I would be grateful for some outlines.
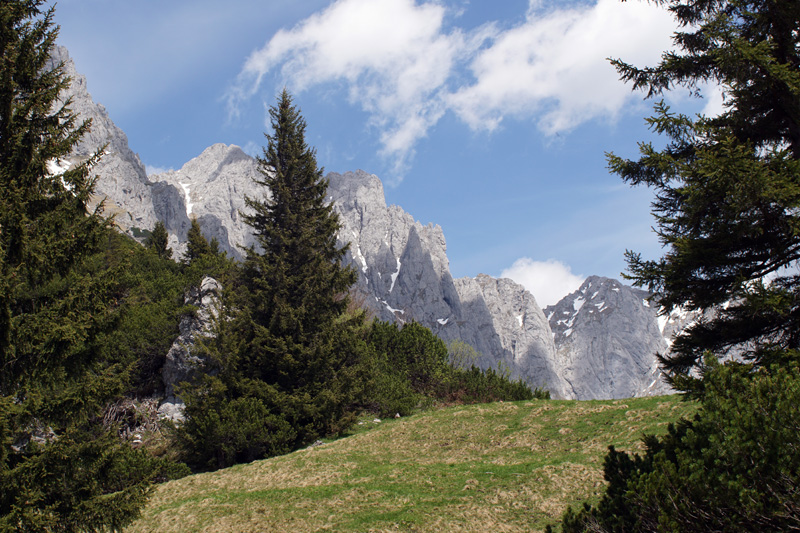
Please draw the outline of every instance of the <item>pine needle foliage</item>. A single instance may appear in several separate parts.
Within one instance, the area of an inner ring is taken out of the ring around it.
[[[612,61],[624,79],[653,97],[675,87],[686,87],[695,94],[705,82],[720,84],[725,96],[725,111],[717,117],[690,117],[673,112],[661,101],[649,121],[652,130],[669,138],[668,146],[660,151],[649,143],[640,143],[641,158],[631,161],[609,154],[609,167],[631,185],[645,185],[655,190],[653,208],[659,237],[667,252],[660,260],[644,260],[639,253],[627,252],[630,276],[636,285],[649,288],[666,311],[679,307],[700,311],[715,310],[676,340],[670,355],[661,359],[675,386],[684,389],[700,386],[687,376],[692,369],[703,370],[703,356],[708,350],[721,356],[731,349],[745,353],[749,360],[768,369],[788,351],[800,347],[800,279],[796,271],[800,249],[800,3],[769,0],[673,0],[663,2],[684,29],[673,36],[678,51],[665,53],[657,67],[639,68],[618,60]]]
[[[800,432],[798,353],[800,343],[800,178],[800,2],[760,0],[673,0],[657,2],[666,6],[685,30],[674,34],[677,51],[665,53],[656,68],[638,68],[617,60],[613,62],[624,79],[652,96],[681,85],[696,93],[704,82],[718,82],[725,94],[725,111],[717,117],[690,117],[674,113],[661,101],[649,121],[653,130],[670,138],[666,148],[658,150],[650,143],[641,143],[639,161],[609,155],[609,167],[631,185],[647,185],[655,190],[653,209],[665,255],[659,260],[643,260],[639,254],[627,252],[631,280],[650,289],[666,312],[678,307],[704,312],[704,317],[675,339],[670,354],[659,357],[672,385],[701,400],[701,408],[693,419],[680,422],[663,437],[645,437],[646,453],[641,457],[610,449],[605,461],[606,493],[598,504],[564,514],[563,531],[791,531],[800,529]],[[718,359],[733,350],[743,361],[720,364]]]
[[[212,253],[212,249],[210,244],[203,234],[197,219],[193,217],[191,221],[191,225],[187,235],[187,248],[183,260],[184,264],[190,264],[201,257]]]
[[[246,198],[250,213],[242,216],[252,228],[259,247],[245,250],[246,256],[225,300],[226,318],[220,321],[216,337],[206,345],[211,373],[184,390],[188,419],[180,434],[188,460],[200,468],[217,468],[289,451],[325,435],[340,431],[355,419],[354,408],[365,342],[355,332],[363,323],[363,313],[347,314],[349,289],[356,280],[355,272],[341,263],[347,248],[337,245],[338,218],[327,195],[327,183],[317,165],[315,152],[304,140],[306,123],[285,90],[271,110],[272,132],[266,136],[268,143],[259,159],[261,175],[256,181],[264,188],[263,198]],[[251,427],[258,419],[263,422],[258,431],[242,433],[240,427]]]
[[[119,529],[134,518],[145,501],[153,471],[148,460],[97,423],[105,403],[124,387],[127,369],[103,357],[101,337],[112,328],[118,314],[112,300],[117,288],[114,269],[91,276],[84,261],[104,243],[109,224],[97,211],[86,212],[95,181],[88,172],[100,153],[65,171],[62,164],[91,125],[80,121],[60,95],[69,82],[61,65],[52,65],[50,58],[58,30],[53,25],[53,9],[42,10],[42,0],[11,0],[0,3],[0,531],[95,531]]]
[[[169,236],[164,224],[162,221],[157,221],[151,233],[148,237],[146,243],[147,248],[155,252],[160,257],[164,259],[170,259],[172,256],[172,251],[168,246],[168,242]]]

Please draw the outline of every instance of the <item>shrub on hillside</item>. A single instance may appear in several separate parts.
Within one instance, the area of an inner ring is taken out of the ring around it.
[[[569,509],[563,517],[563,532],[598,531],[784,531],[800,529],[800,377],[800,365],[796,363],[786,368],[756,369],[749,365],[734,364],[720,365],[712,358],[706,358],[710,369],[703,382],[705,388],[701,409],[694,418],[670,427],[667,436],[645,438],[646,452],[642,457],[610,449],[604,467],[606,479],[609,483],[606,493],[596,506],[586,505],[577,512]]]

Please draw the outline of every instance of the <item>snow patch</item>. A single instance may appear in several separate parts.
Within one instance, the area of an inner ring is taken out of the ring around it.
[[[658,326],[661,334],[664,335],[665,329],[669,322],[670,322],[669,317],[661,314],[659,314],[657,318]]]
[[[579,312],[586,300],[585,299],[581,297],[577,297],[573,302],[573,307],[575,311],[575,312]]]
[[[564,335],[567,337],[569,337],[573,331],[572,328],[567,328],[569,329],[565,330]]]
[[[524,327],[523,326],[523,320],[524,314],[519,314],[521,315],[516,316],[517,321],[520,328]]]
[[[385,300],[379,300],[390,312],[404,314],[404,310],[392,308]],[[377,301],[377,296],[376,299]]]
[[[649,308],[650,306],[650,304],[648,300],[647,299],[643,299],[643,303],[644,307]]]
[[[397,265],[396,266],[396,270],[391,276],[391,285],[389,291],[391,293],[395,285],[396,280],[399,274],[401,266],[401,262],[399,258],[396,258]]]
[[[359,245],[357,243],[356,250],[357,256],[360,261],[362,265],[362,269],[361,267],[362,272],[366,274],[368,269],[367,263],[364,256],[363,255]]]
[[[441,325],[445,325],[448,323],[449,319],[449,318],[445,319],[438,319],[437,322]]]
[[[187,216],[190,216],[194,205],[191,201],[190,194],[190,189],[189,184],[185,184],[181,182],[179,184],[183,190],[185,195],[186,211]]]

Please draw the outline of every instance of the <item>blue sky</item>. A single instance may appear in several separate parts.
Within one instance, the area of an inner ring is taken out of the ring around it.
[[[592,273],[617,278],[625,268],[623,252],[631,248],[655,259],[662,251],[651,229],[650,190],[628,187],[606,169],[605,152],[635,157],[638,141],[652,139],[644,121],[653,104],[623,84],[605,58],[618,57],[640,66],[653,65],[670,45],[674,24],[667,12],[647,2],[610,0],[437,0],[228,0],[224,3],[208,0],[63,0],[56,7],[56,23],[61,24],[60,44],[67,46],[94,99],[103,104],[150,170],[178,168],[214,143],[236,144],[253,154],[260,151],[267,126],[266,109],[285,85],[308,122],[307,141],[318,149],[318,163],[330,171],[367,170],[383,179],[388,203],[399,205],[421,222],[443,226],[453,276],[506,275],[528,286],[543,306],[554,302]],[[669,104],[685,112],[713,112],[719,109],[718,93],[708,89],[708,100],[691,100],[684,91],[668,95]]]

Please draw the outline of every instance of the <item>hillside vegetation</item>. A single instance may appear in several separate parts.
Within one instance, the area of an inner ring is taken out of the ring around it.
[[[642,433],[664,434],[668,424],[695,412],[695,404],[671,396],[590,402],[536,400],[452,407],[379,422],[365,418],[349,436],[286,455],[213,472],[190,476],[159,486],[141,516],[126,532],[161,531],[352,531],[538,531],[557,521],[567,506],[598,499],[604,486],[602,463],[608,447],[637,452],[642,451]]]

